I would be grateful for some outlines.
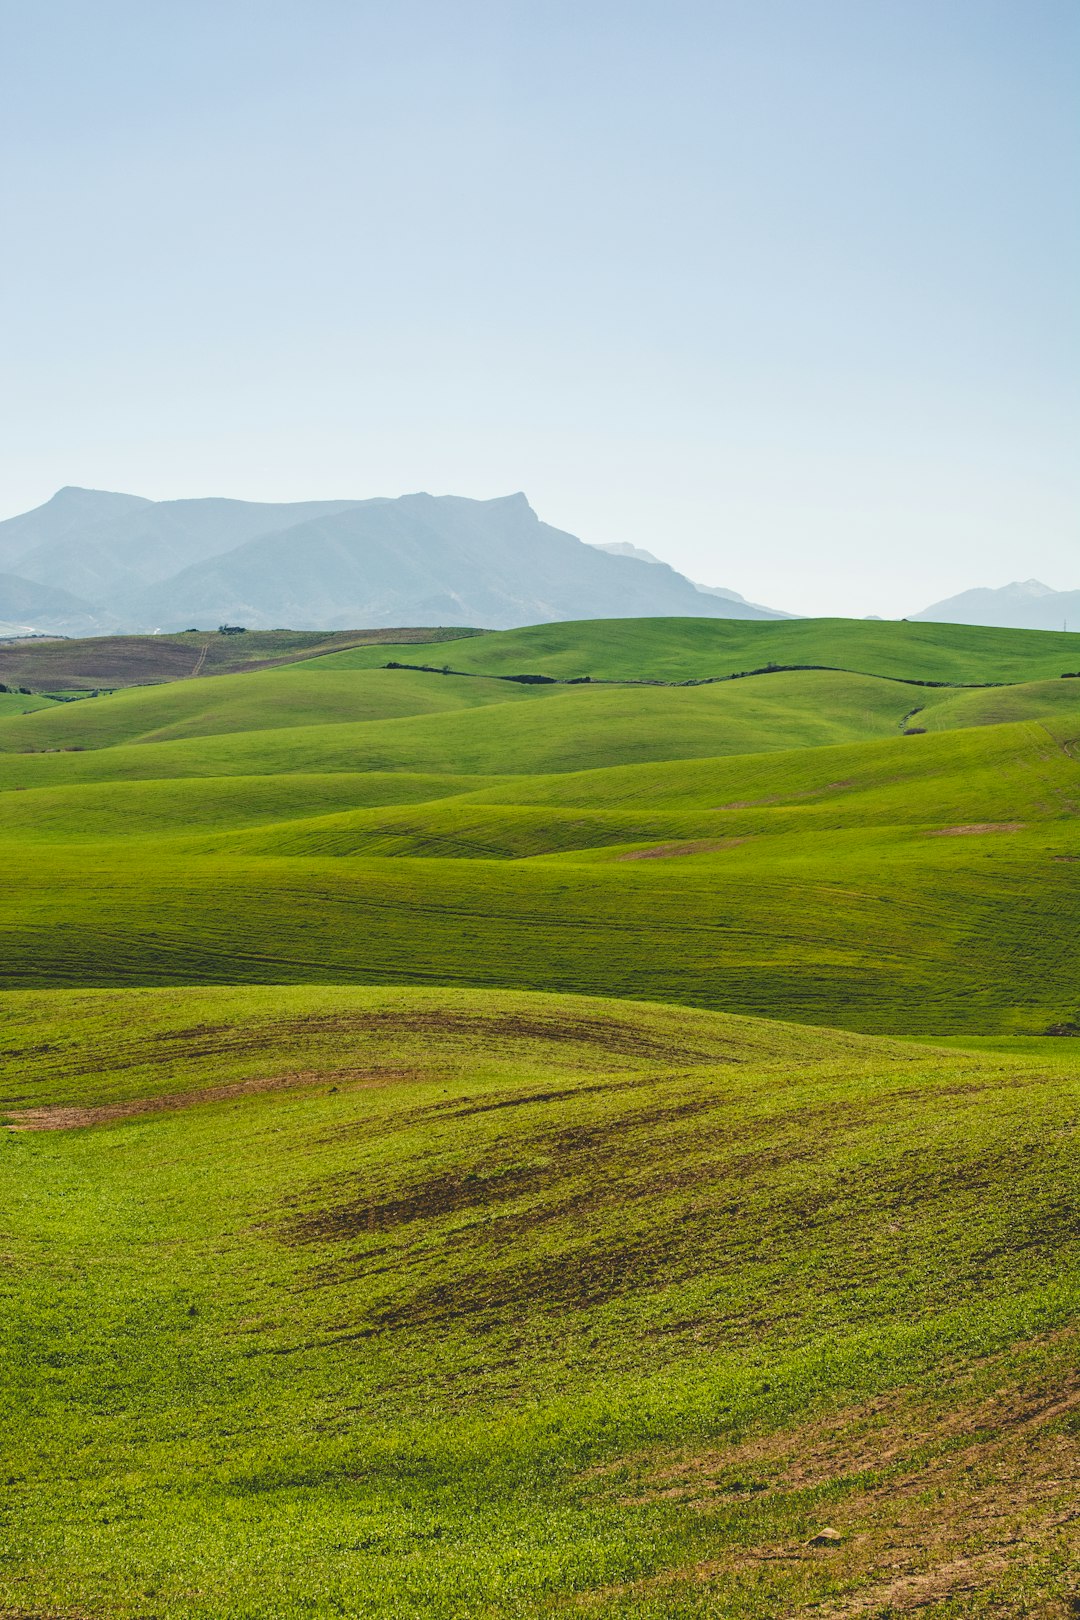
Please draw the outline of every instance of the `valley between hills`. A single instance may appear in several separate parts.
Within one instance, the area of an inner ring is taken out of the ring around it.
[[[0,1614],[22,1620],[299,1620],[303,1616],[783,1620],[851,1616],[1061,1620],[1080,1611],[1080,1154],[1080,634],[915,622],[641,617],[539,624],[503,631],[258,632],[8,643],[0,660],[0,819],[5,857],[0,1014],[4,1413]]]

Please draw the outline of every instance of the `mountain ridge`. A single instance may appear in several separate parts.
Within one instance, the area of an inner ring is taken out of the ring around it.
[[[709,586],[695,580],[691,582],[697,590],[703,594],[743,605],[758,610],[762,615],[772,618],[788,618],[797,616],[750,601],[740,593],[726,588]],[[613,555],[632,558],[649,564],[670,567],[652,552],[627,542],[595,543],[595,548]]]
[[[1023,581],[1014,581],[1001,587],[976,587],[935,603],[919,612],[907,616],[912,620],[997,626],[1004,628],[1052,629],[1080,629],[1080,590],[1059,591],[1034,578]]]
[[[422,492],[396,497],[290,503],[243,502],[217,497],[164,502],[67,486],[39,508],[0,523],[0,568],[22,583],[11,594],[32,601],[31,586],[45,587],[61,577],[72,599],[66,609],[28,615],[6,614],[0,597],[0,620],[33,619],[22,628],[67,634],[160,631],[236,621],[254,628],[332,629],[414,623],[499,629],[579,617],[685,616],[767,618],[785,615],[698,587],[660,560],[610,554],[542,521],[521,491],[487,500]],[[77,598],[85,613],[80,621],[73,605]]]

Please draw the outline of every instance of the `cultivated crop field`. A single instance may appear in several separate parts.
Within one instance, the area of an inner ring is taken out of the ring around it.
[[[1040,1617],[1080,1613],[1080,679],[1080,637],[923,624],[646,620],[558,625],[446,641],[277,647],[278,666],[128,685],[118,637],[109,652],[118,691],[61,704],[34,692],[0,712],[0,830],[5,854],[0,1059],[4,1455],[0,1473],[0,1614],[22,1620],[299,1620],[303,1617],[734,1617]]]

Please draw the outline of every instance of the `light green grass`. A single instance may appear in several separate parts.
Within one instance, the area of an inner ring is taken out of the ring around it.
[[[212,830],[230,832],[293,818],[303,822],[341,808],[398,806],[460,793],[475,793],[485,780],[475,776],[340,771],[321,774],[295,772],[270,775],[107,781],[0,793],[0,835],[31,840],[79,844],[124,841],[137,837],[190,839],[194,834]],[[505,779],[492,778],[492,789]]]
[[[0,722],[31,714],[36,711],[52,707],[52,700],[46,696],[8,691],[0,693]]]
[[[1,973],[8,984],[352,981],[496,986],[627,995],[897,1034],[1037,1033],[1078,1016],[1080,888],[1076,878],[1080,768],[1067,747],[1070,719],[1057,737],[1041,722],[829,747],[494,779],[371,771],[307,774],[295,769],[279,775],[81,784],[0,794],[0,822],[18,878],[4,911]],[[165,743],[9,762],[70,771],[194,748],[192,743]],[[279,744],[283,732],[202,739],[198,765],[208,771],[216,751]],[[430,726],[427,720],[297,730],[304,737]],[[557,697],[515,710],[525,724],[559,709]],[[503,708],[439,717],[446,734],[461,720],[498,719]]]
[[[1074,722],[1080,717],[1080,681],[1057,679],[975,691],[933,692],[925,699],[919,694],[920,708],[911,714],[908,723],[913,726],[924,726],[929,730],[1008,724],[1027,719]],[[1080,732],[1080,727],[1073,725],[1074,732]]]
[[[1078,853],[1075,831],[946,838],[908,829],[825,833],[801,847],[795,838],[696,857],[620,862],[602,854],[539,859],[221,856],[134,842],[129,847],[21,845],[18,883],[5,908],[2,974],[14,984],[293,983],[328,981],[537,987],[637,996],[895,1033],[1035,1033],[1078,1015],[1080,900],[1073,866],[1060,856]]]
[[[5,1547],[0,1592],[16,1612],[259,1620],[314,1616],[544,1617],[578,1612],[639,1617],[785,1617],[872,1583],[889,1560],[873,1485],[927,1476],[924,1496],[901,1504],[908,1538],[940,1536],[942,1483],[971,1514],[960,1534],[977,1549],[981,1481],[950,1462],[950,1425],[996,1434],[979,1405],[1005,1384],[1056,1377],[1055,1344],[1076,1315],[1077,1075],[1046,1074],[1031,1060],[936,1050],[669,1009],[575,999],[328,989],[9,996],[10,1117],[45,1103],[84,1106],[194,1092],[183,1108],[0,1141],[5,1217]],[[733,1450],[744,1439],[781,1446],[820,1412],[838,1432],[889,1391],[938,1411],[939,1441],[906,1434],[875,1473],[855,1454],[818,1485]],[[1065,1595],[1070,1574],[1047,1540],[1013,1549],[1013,1577]],[[842,1526],[851,1550],[807,1560],[802,1544],[825,1521]],[[198,1105],[200,1089],[276,1080],[294,1083]],[[672,1466],[697,1484],[671,1492]]]
[[[315,670],[303,665],[246,674],[235,674],[118,691],[81,705],[54,705],[35,720],[0,725],[0,750],[67,748],[98,749],[120,745],[274,729],[395,719],[476,707],[488,703],[512,704],[536,696],[536,689],[489,681],[443,681],[408,672]]]
[[[692,687],[522,685],[319,662],[139,689],[1,722],[0,1111],[39,1130],[0,1132],[0,1425],[0,1614],[13,1620],[569,1620],[835,1620],[918,1609],[929,1620],[1065,1620],[1076,1590],[1077,1151],[1080,996],[1080,682],[1056,679],[1065,639],[932,626],[641,624],[556,627],[454,643],[455,653],[512,669],[519,656],[684,673],[797,639],[874,665],[870,674],[799,671]],[[905,685],[896,668],[922,679],[1008,679],[984,690]],[[823,1522],[845,1532],[836,1551],[806,1546]]]
[[[287,670],[117,695],[55,714],[0,726],[0,738],[13,752],[0,756],[0,786],[182,776],[373,770],[494,774],[566,772],[590,767],[821,746],[898,734],[910,704],[909,689],[875,678],[808,672],[699,687],[525,687],[490,681],[463,681],[399,672],[366,672],[334,677]],[[294,724],[286,699],[295,684],[309,718]],[[182,722],[162,726],[162,707],[191,709]],[[213,695],[222,686],[235,687],[219,708]]]
[[[812,664],[901,679],[967,683],[1051,679],[1080,669],[1080,633],[1016,630],[942,624],[821,619],[778,621],[657,618],[556,623],[496,633],[448,647],[417,647],[387,654],[376,648],[360,648],[329,655],[317,661],[324,667],[370,667],[394,657],[405,663],[451,664],[454,669],[501,675],[537,673],[559,678],[687,680],[717,677],[766,666]]]

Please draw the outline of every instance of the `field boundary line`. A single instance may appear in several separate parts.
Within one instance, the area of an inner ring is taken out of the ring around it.
[[[817,671],[844,674],[924,688],[962,691],[1000,689],[1032,683],[1012,681],[966,683],[903,677],[819,664],[774,664],[722,675],[674,680],[644,677],[611,678],[586,676],[562,678],[543,674],[499,674],[481,671],[456,670],[446,666],[418,665],[389,660],[382,668],[389,670],[405,670],[451,677],[485,679],[528,685],[554,685],[575,686],[585,685],[646,687],[671,689],[696,687],[773,674]]]

